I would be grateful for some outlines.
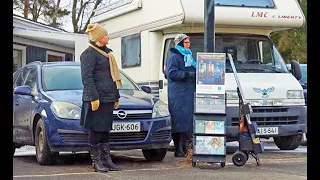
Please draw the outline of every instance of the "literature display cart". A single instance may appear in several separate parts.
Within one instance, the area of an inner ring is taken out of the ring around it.
[[[220,163],[223,168],[225,166],[226,158],[226,108],[225,85],[225,65],[226,53],[197,53],[197,62],[196,83],[195,104],[193,120],[193,147],[192,166],[195,167],[197,162]]]

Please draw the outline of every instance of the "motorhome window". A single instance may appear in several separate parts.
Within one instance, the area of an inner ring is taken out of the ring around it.
[[[166,40],[165,43],[164,55],[163,62],[162,70],[163,74],[165,71],[165,67],[166,61],[170,53],[170,49],[172,46],[173,48],[175,44],[174,42],[174,38],[170,38]]]
[[[138,34],[136,34],[124,37],[121,38],[121,48],[122,64],[122,68],[136,67],[141,65],[141,56],[140,58],[141,50],[141,38],[140,33]]]
[[[215,3],[215,5],[220,6],[234,6],[249,7],[253,7],[270,8],[274,8],[275,6],[273,0],[216,0]]]

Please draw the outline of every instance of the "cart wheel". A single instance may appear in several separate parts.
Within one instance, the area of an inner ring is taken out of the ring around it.
[[[192,162],[192,167],[195,167],[196,166],[196,162]]]
[[[221,163],[221,167],[224,168],[225,167],[225,163]]]
[[[243,166],[246,162],[248,160],[247,156],[244,152],[240,151],[236,151],[233,155],[232,158],[232,162],[233,160],[234,165],[239,166]]]

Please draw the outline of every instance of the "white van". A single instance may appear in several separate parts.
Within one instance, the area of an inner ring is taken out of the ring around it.
[[[263,138],[273,137],[276,145],[283,150],[295,149],[299,146],[302,134],[305,130],[307,115],[302,88],[297,79],[301,78],[300,69],[296,69],[294,74],[289,72],[284,61],[279,52],[269,37],[271,32],[302,27],[305,22],[304,14],[296,0],[245,0],[241,1],[235,0],[215,0],[215,52],[235,51],[233,56],[245,97],[253,107],[252,120],[257,122],[259,129],[258,137]],[[167,102],[167,81],[164,76],[164,65],[169,53],[169,48],[174,46],[173,38],[179,33],[185,33],[191,37],[191,48],[193,55],[204,50],[204,0],[122,0],[99,8],[90,22],[100,24],[107,28],[110,38],[109,46],[113,51],[121,69],[141,85],[149,85],[152,89],[154,95],[160,97],[162,101]],[[239,113],[235,79],[229,67],[227,65],[226,74],[227,114],[227,141],[237,140],[238,132]],[[292,65],[297,68],[299,64],[292,60]]]

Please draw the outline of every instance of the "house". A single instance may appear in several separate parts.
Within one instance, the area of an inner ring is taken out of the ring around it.
[[[81,53],[87,48],[89,39],[88,35],[82,34],[78,34],[65,31],[61,29],[51,27],[44,24],[25,19],[23,17],[13,14],[13,73],[22,66],[31,62],[36,61],[48,62],[59,61],[74,61],[80,58]]]

